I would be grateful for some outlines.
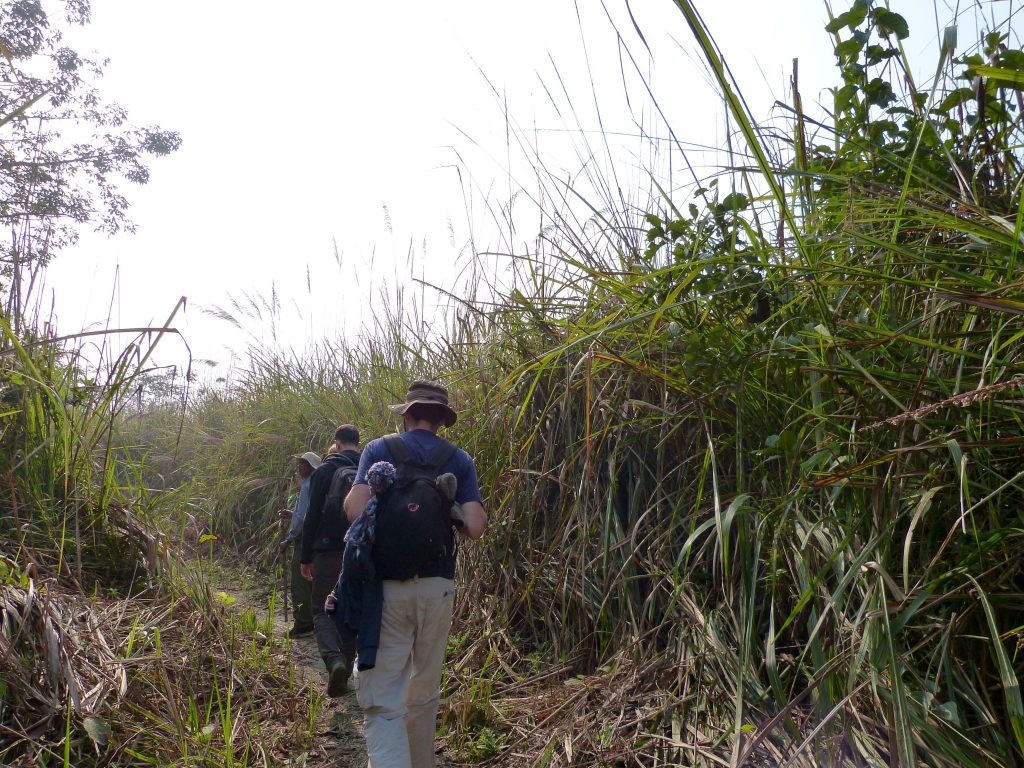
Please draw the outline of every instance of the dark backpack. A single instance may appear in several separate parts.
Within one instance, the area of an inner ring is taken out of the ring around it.
[[[436,575],[444,558],[453,556],[454,542],[449,502],[445,500],[434,482],[443,467],[455,453],[456,446],[443,440],[426,463],[413,460],[398,434],[383,438],[395,462],[396,474],[394,483],[379,499],[373,557],[379,578],[406,580],[418,575]]]
[[[357,469],[349,463],[335,469],[332,475],[327,494],[324,500],[319,526],[317,532],[317,549],[343,549],[344,545],[343,540],[349,525],[343,507],[344,499],[351,488]]]
[[[345,465],[335,469],[324,503],[323,512],[324,518],[333,518],[339,515],[344,517],[343,502],[351,488],[357,473],[357,468],[350,465]]]

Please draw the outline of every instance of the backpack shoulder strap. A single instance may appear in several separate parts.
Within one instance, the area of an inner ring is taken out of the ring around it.
[[[350,488],[357,473],[356,468],[349,464],[342,464],[335,469],[332,475],[326,499],[326,503],[332,505],[335,509],[339,503],[343,503],[344,498]]]
[[[350,464],[343,464],[337,467],[336,467],[332,474],[331,485],[332,490],[340,487],[345,478],[349,477],[354,478],[356,474],[356,468]]]
[[[392,456],[398,464],[405,464],[411,459],[408,450],[399,434],[395,433],[383,437],[384,442]]]
[[[438,473],[444,466],[454,455],[456,451],[456,446],[449,441],[442,439],[441,443],[436,447],[429,462],[429,466]]]
[[[405,465],[413,466],[437,472],[451,459],[457,449],[453,443],[443,439],[433,451],[429,460],[425,463],[421,463],[412,459],[407,447],[398,433],[383,437],[384,442],[399,468]]]

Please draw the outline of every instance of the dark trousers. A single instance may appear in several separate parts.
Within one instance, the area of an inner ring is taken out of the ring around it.
[[[297,542],[292,542],[291,575],[291,596],[293,604],[293,620],[296,627],[306,627],[313,626],[312,601],[312,588],[311,583],[302,577],[300,570],[300,548]]]
[[[328,671],[339,663],[351,666],[355,658],[356,652],[355,644],[342,644],[334,619],[324,612],[324,604],[328,595],[334,589],[341,571],[343,551],[316,552],[313,559],[312,608],[315,636],[320,653]]]

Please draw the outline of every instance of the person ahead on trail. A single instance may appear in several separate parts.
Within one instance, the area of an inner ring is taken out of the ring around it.
[[[367,480],[367,470],[377,462],[390,462],[397,470],[392,486],[378,495],[372,549],[376,576],[383,582],[379,634],[374,665],[366,670],[361,656],[357,699],[364,712],[364,731],[370,763],[374,768],[433,768],[434,744],[444,652],[452,620],[456,550],[450,499],[446,499],[434,480],[450,472],[456,480],[455,501],[461,505],[460,533],[468,539],[479,539],[487,527],[475,465],[468,454],[437,435],[440,428],[456,423],[457,413],[449,406],[447,389],[433,381],[415,381],[410,385],[405,402],[390,409],[402,417],[406,432],[369,442],[362,455],[353,487],[344,503],[348,521],[356,521],[373,495]]]
[[[289,546],[295,543],[291,560],[291,594],[293,602],[293,624],[288,633],[291,638],[311,633],[314,626],[313,622],[311,584],[301,576],[301,549],[299,545],[310,496],[310,479],[313,473],[321,464],[321,458],[316,452],[310,452],[290,457],[297,460],[296,472],[301,479],[299,494],[293,510],[283,509],[279,514],[284,518],[290,518],[289,530],[286,537],[280,544],[277,551],[277,559],[283,559]]]
[[[345,534],[349,524],[343,509],[343,502],[352,485],[360,457],[358,447],[360,436],[356,427],[347,423],[336,430],[333,450],[310,478],[310,502],[303,526],[300,574],[312,584],[313,623],[317,644],[328,673],[327,693],[331,698],[345,694],[355,655],[355,643],[342,644],[334,620],[324,613],[325,600],[337,581],[341,570]]]

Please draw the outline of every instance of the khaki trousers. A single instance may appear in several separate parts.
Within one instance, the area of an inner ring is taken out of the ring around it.
[[[454,581],[434,576],[401,581],[385,580],[380,642],[374,668],[359,673],[358,702],[364,711],[364,728],[370,768],[435,768],[434,742],[444,655],[451,624],[454,601]]]

